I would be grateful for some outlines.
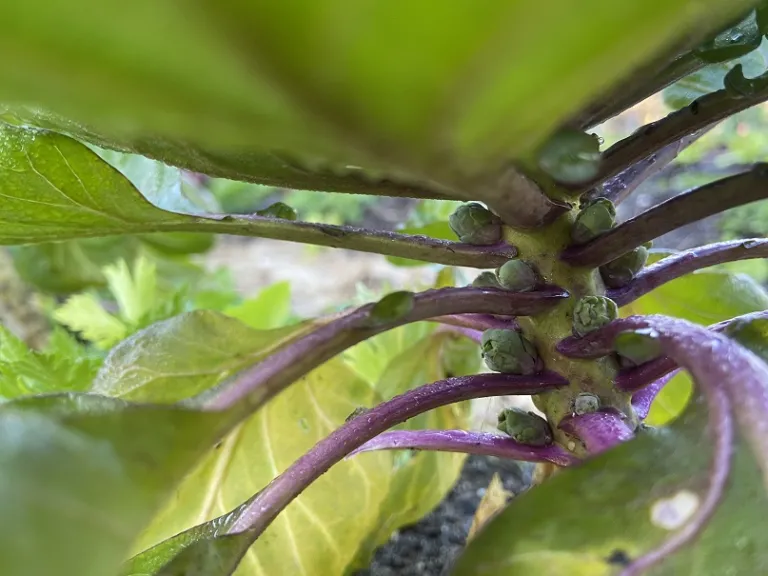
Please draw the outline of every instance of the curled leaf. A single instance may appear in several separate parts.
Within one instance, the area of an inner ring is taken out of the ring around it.
[[[709,63],[719,63],[742,57],[759,47],[762,39],[762,34],[759,28],[755,12],[753,10],[747,17],[733,26],[721,32],[698,48],[694,52],[699,59]]]
[[[599,139],[594,135],[571,129],[567,129],[556,133],[540,148],[538,161],[540,168],[556,180],[565,184],[578,184],[589,181],[597,175],[599,171],[601,158]]]

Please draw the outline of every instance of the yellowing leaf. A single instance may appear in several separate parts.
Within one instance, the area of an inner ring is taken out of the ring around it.
[[[96,297],[91,294],[80,294],[71,297],[60,307],[54,311],[53,316],[55,320],[73,331],[81,334],[83,338],[93,343],[98,347],[105,350],[109,349],[124,338],[128,333],[129,329],[120,319],[105,311]]]
[[[477,532],[492,518],[506,506],[507,502],[514,494],[504,489],[500,476],[496,473],[494,474],[476,511],[467,537],[468,541],[472,539]]]
[[[118,303],[121,317],[130,325],[139,325],[143,318],[147,316],[156,305],[157,291],[157,275],[155,265],[141,254],[134,263],[132,273],[124,260],[120,260],[114,264],[106,266],[103,271],[110,290]]]

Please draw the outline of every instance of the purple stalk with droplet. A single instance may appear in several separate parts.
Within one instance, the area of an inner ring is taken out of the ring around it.
[[[567,381],[558,375],[549,373],[532,376],[521,376],[497,374],[488,374],[451,378],[423,386],[391,399],[351,419],[318,443],[261,491],[242,508],[237,519],[231,527],[230,532],[252,531],[255,539],[292,500],[333,465],[341,460],[351,452],[384,431],[414,416],[441,406],[474,398],[520,394],[537,394],[567,385]]]
[[[561,341],[557,347],[560,352],[571,357],[590,358],[603,356],[611,351],[616,334],[626,330],[649,329],[655,330],[660,343],[670,358],[691,374],[694,380],[710,396],[714,390],[723,390],[736,408],[736,419],[743,434],[750,446],[763,473],[765,483],[768,488],[768,366],[757,356],[734,341],[723,335],[686,321],[658,315],[648,316],[635,316],[618,320],[580,339],[570,338]]]
[[[600,411],[579,415],[569,416],[560,421],[559,428],[582,441],[588,453],[593,456],[599,454],[633,438],[633,431],[627,424],[624,416],[616,411]]]
[[[701,269],[727,262],[768,257],[768,239],[751,239],[723,242],[689,249],[667,257],[641,270],[633,280],[626,286],[616,289],[609,289],[606,294],[620,306],[628,304],[667,282]]]
[[[459,430],[405,430],[403,431],[389,431],[378,435],[350,453],[348,457],[364,452],[382,450],[404,450],[409,449],[454,452],[482,455],[486,455],[515,460],[538,462],[548,461],[561,466],[568,466],[579,462],[580,460],[556,444],[537,446],[522,444],[508,437],[497,434]]]
[[[286,387],[329,359],[346,349],[377,334],[402,325],[449,314],[492,313],[514,316],[534,314],[548,309],[569,295],[561,289],[552,287],[529,293],[511,293],[503,290],[468,287],[431,290],[413,295],[412,309],[401,316],[381,322],[372,317],[373,303],[341,314],[327,323],[287,344],[259,363],[241,373],[233,382],[229,382],[200,398],[199,402],[209,409],[224,409],[241,404],[244,411],[253,411]]]

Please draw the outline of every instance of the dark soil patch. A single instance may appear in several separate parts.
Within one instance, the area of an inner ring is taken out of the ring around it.
[[[499,459],[491,457],[471,456],[467,460],[457,484],[442,503],[419,523],[396,532],[388,543],[378,549],[369,568],[358,572],[354,576],[443,576],[451,566],[452,561],[463,547],[476,510],[493,475],[498,472],[506,490],[518,495],[530,486],[533,469],[531,464]]]

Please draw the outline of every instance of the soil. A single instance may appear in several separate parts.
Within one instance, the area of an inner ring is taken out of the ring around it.
[[[530,487],[533,469],[532,464],[479,456],[471,456],[467,460],[457,484],[448,496],[437,508],[418,523],[394,533],[389,542],[378,549],[368,569],[356,572],[355,576],[442,576],[446,574],[457,555],[462,550],[476,510],[494,474],[498,472],[505,489],[517,495]]]

